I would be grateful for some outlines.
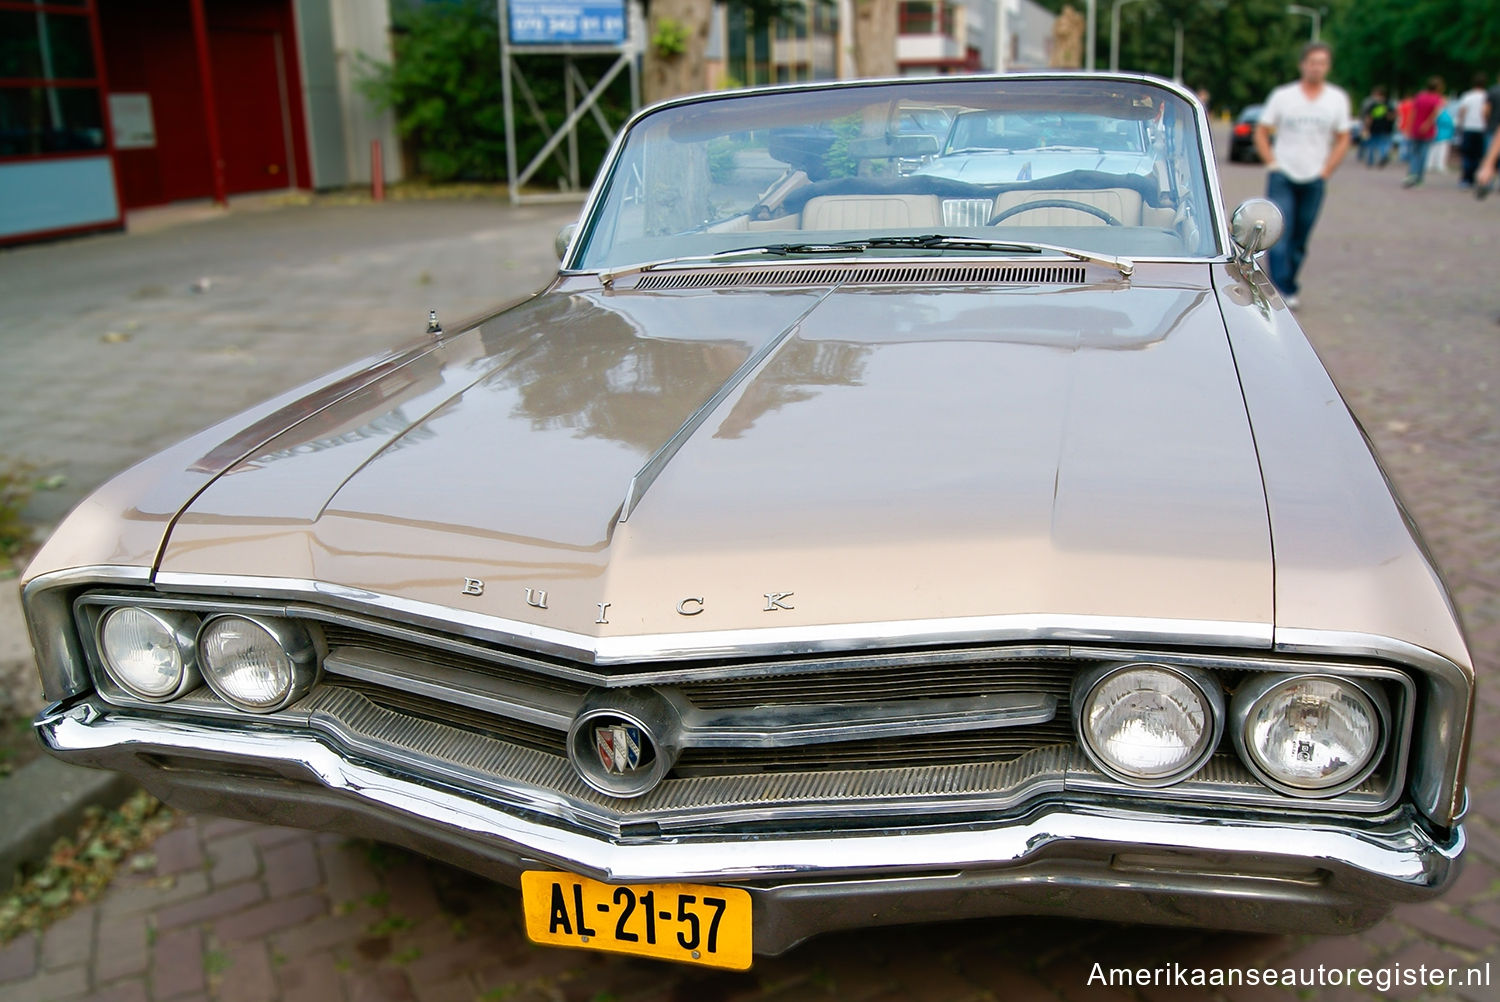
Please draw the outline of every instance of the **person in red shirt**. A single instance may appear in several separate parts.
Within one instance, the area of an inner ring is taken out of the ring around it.
[[[1409,135],[1413,97],[1410,95],[1397,101],[1397,120],[1396,124],[1398,153],[1398,158],[1404,162],[1409,159]]]
[[[1409,145],[1408,159],[1409,173],[1403,181],[1403,187],[1409,188],[1421,184],[1424,178],[1428,150],[1437,133],[1437,119],[1445,103],[1443,95],[1444,84],[1441,78],[1434,76],[1427,81],[1426,87],[1412,99],[1410,113],[1407,122]]]

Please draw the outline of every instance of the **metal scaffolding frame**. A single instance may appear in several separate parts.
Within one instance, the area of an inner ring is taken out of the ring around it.
[[[617,133],[598,104],[603,94],[622,72],[629,72],[631,112],[640,107],[640,71],[636,4],[626,4],[626,39],[620,44],[513,44],[511,40],[509,0],[498,0],[503,106],[509,198],[512,204],[582,200],[589,192],[581,175],[578,150],[578,128],[586,116],[591,117],[610,143]],[[521,58],[535,56],[559,56],[563,57],[564,119],[555,129],[537,100],[520,62]],[[518,93],[531,119],[548,137],[540,150],[519,170],[516,142],[516,97]],[[523,194],[522,188],[550,156],[564,172],[564,188],[557,192]],[[574,62],[578,57],[595,57],[613,54],[617,57],[592,86]]]

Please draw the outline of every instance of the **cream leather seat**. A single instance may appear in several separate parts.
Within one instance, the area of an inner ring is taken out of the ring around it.
[[[939,226],[941,217],[939,198],[934,195],[902,194],[873,194],[869,195],[850,195],[820,196],[809,199],[802,210],[802,230],[859,230]]]
[[[995,214],[1000,214],[1011,208],[1033,202],[1065,200],[1092,205],[1110,214],[1127,226],[1138,226],[1142,224],[1143,199],[1140,193],[1130,188],[1108,188],[1081,190],[1043,190],[1029,189],[1004,192],[997,199]],[[1017,211],[1000,225],[1053,226],[1108,225],[1105,221],[1080,210],[1055,207],[1044,207],[1031,210]]]

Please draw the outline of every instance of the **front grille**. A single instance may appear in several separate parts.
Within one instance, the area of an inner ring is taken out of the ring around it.
[[[672,775],[695,776],[798,772],[831,769],[889,768],[968,763],[1006,763],[1038,749],[1052,746],[1071,747],[1074,743],[1072,729],[1065,717],[1043,724],[985,730],[823,744],[772,749],[685,749],[675,766]]]
[[[440,649],[431,644],[340,624],[324,623],[321,628],[330,650],[342,647],[354,647],[386,653],[418,664],[422,663],[469,671],[500,681],[546,688],[557,692],[582,694],[588,687],[584,684],[550,674],[527,665],[543,666],[550,663],[540,657],[488,650],[480,645],[454,641],[448,648]],[[472,648],[472,653],[462,651],[459,647]]]
[[[558,755],[566,754],[564,733],[547,727],[473,709],[454,703],[358,679],[340,678],[336,684],[324,687],[357,693],[375,705],[404,715],[447,725],[460,730],[505,741],[525,747]]]
[[[275,607],[271,614],[297,616],[321,632],[328,648],[321,681],[303,701],[253,721],[202,687],[166,705],[142,703],[110,684],[92,650],[88,656],[101,697],[129,712],[180,715],[183,719],[325,734],[345,754],[513,801],[526,810],[557,803],[575,823],[601,830],[637,821],[688,830],[743,819],[771,823],[810,818],[911,817],[942,812],[1008,809],[1048,794],[1120,795],[1277,810],[1375,813],[1395,804],[1404,788],[1416,690],[1410,677],[1387,666],[1303,659],[1300,669],[1270,655],[1154,651],[1053,644],[957,647],[597,666],[409,625],[307,607]],[[1373,774],[1359,788],[1325,799],[1290,798],[1267,788],[1245,769],[1227,742],[1195,776],[1158,791],[1131,787],[1096,770],[1081,749],[1071,727],[1070,689],[1077,672],[1103,662],[1179,661],[1213,671],[1230,694],[1246,672],[1321,671],[1364,677],[1387,691],[1393,740]],[[660,787],[633,801],[588,789],[566,757],[566,729],[587,700],[606,706],[646,687],[666,693],[693,737]],[[78,605],[146,604],[134,597],[91,592]],[[209,600],[150,598],[149,603],[205,611],[220,607]],[[807,744],[833,735],[817,727],[839,727],[839,741]],[[764,707],[788,707],[789,714],[765,712]],[[231,608],[258,610],[247,601]]]
[[[686,683],[679,688],[694,704],[705,709],[740,708],[791,703],[887,701],[937,697],[958,697],[1021,692],[1044,692],[1059,696],[1060,716],[1079,663],[1063,660],[1039,664],[1035,662],[916,665],[895,665],[786,676],[731,679]]]

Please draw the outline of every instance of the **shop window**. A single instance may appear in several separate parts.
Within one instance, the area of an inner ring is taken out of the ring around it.
[[[17,156],[102,150],[106,146],[98,93],[94,88],[0,87],[0,156]]]
[[[92,79],[96,76],[89,20],[86,16],[19,11],[0,9],[0,79],[49,80],[69,80]]]
[[[0,157],[29,157],[99,151],[107,148],[89,10],[86,3],[49,1],[46,11],[11,0],[0,0]],[[59,12],[58,8],[78,7],[77,13]]]

